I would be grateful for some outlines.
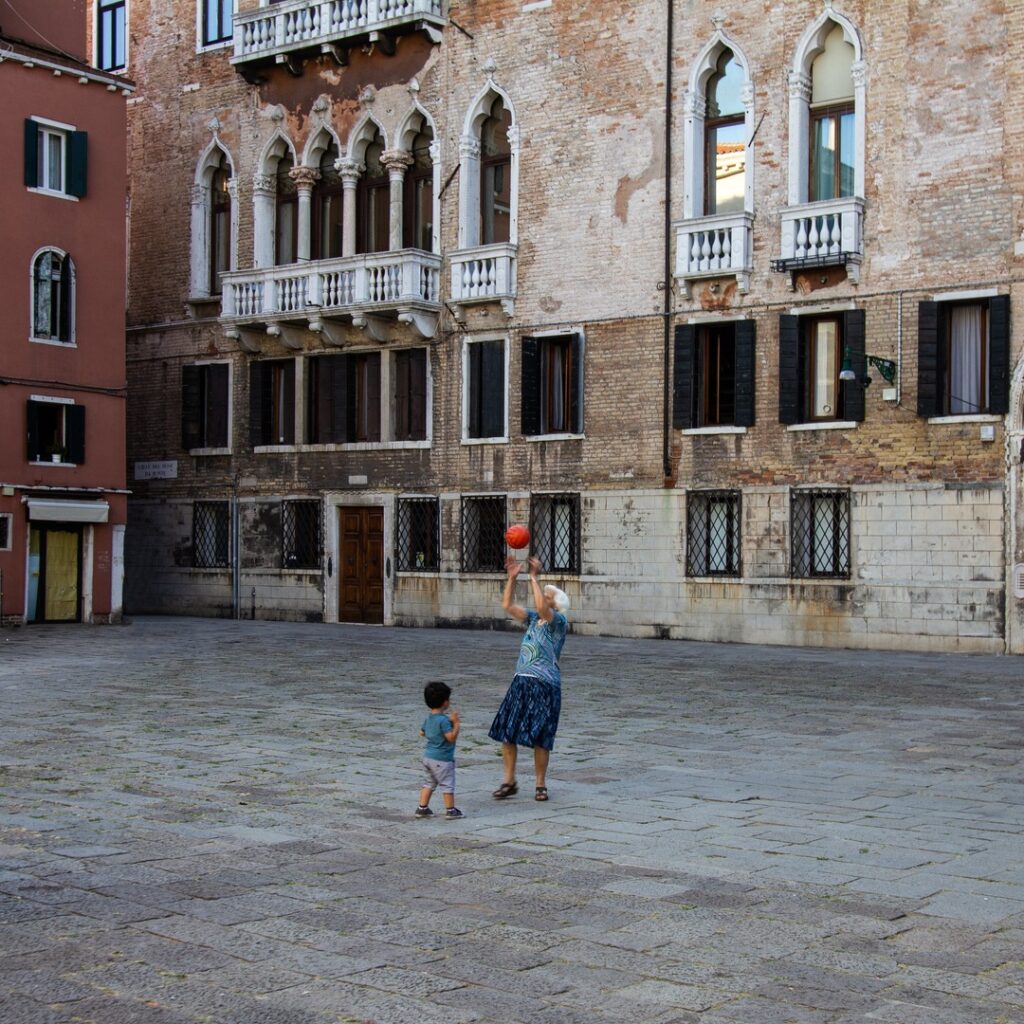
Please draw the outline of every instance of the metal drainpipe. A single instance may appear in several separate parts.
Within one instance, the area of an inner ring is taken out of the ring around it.
[[[240,520],[237,490],[234,491],[231,502],[231,550],[232,572],[232,594],[234,617],[237,621],[241,619],[240,593],[240,572],[239,557],[240,551],[239,534]]]
[[[663,464],[663,484],[667,484],[672,475],[670,451],[670,358],[672,305],[671,266],[672,137],[673,49],[674,0],[667,0],[666,52],[665,119],[665,173],[664,238],[663,288],[664,298],[663,325],[663,405],[662,414],[663,442],[662,446]]]

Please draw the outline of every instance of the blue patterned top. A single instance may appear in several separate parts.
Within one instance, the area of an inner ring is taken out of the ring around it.
[[[567,629],[567,619],[562,613],[554,612],[552,621],[546,624],[535,611],[527,611],[527,629],[521,645],[516,674],[538,678],[560,687],[560,672],[558,661],[565,640]]]

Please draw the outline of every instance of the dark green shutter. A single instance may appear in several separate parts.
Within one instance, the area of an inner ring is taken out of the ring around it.
[[[943,355],[940,344],[942,332],[940,325],[941,311],[938,303],[934,301],[921,301],[918,305],[918,382],[917,411],[919,416],[932,417],[940,415],[942,411],[941,392]]]
[[[283,428],[282,435],[284,439],[282,443],[287,444],[294,444],[295,438],[295,360],[287,360],[283,366],[285,382],[284,387],[284,399],[282,412]],[[276,437],[272,443],[277,443]]]
[[[70,255],[65,255],[61,261],[59,287],[59,299],[57,333],[58,340],[69,343],[72,339],[71,324],[71,314],[73,302],[73,265]]]
[[[38,403],[29,400],[26,404],[27,436],[27,459],[31,462],[41,461],[43,454],[40,449],[38,418]]]
[[[1010,300],[1009,295],[999,295],[990,299],[989,314],[989,396],[988,412],[995,414],[1006,414],[1009,409],[1009,376],[1010,334],[1009,330]]]
[[[182,370],[181,422],[182,448],[186,451],[203,446],[202,429],[202,391],[201,380],[205,367],[194,365],[183,365]]]
[[[742,320],[735,323],[735,411],[734,416],[735,426],[753,427],[755,421],[756,373],[756,320]]]
[[[80,405],[65,406],[65,444],[67,461],[73,464],[80,465],[85,464],[85,406]]]
[[[84,197],[87,191],[87,175],[88,133],[80,131],[74,131],[69,134],[68,143],[67,172],[66,177],[67,191],[71,196]]]
[[[392,374],[392,394],[394,415],[393,430],[394,440],[400,441],[409,439],[411,430],[410,419],[410,396],[411,358],[412,350],[395,351]]]
[[[367,369],[366,374],[367,395],[365,395],[368,411],[367,441],[380,442],[381,435],[381,353],[372,353],[366,356]]]
[[[801,422],[803,418],[800,406],[800,317],[788,314],[784,314],[779,316],[779,422],[785,424],[795,424]]]
[[[867,367],[865,353],[865,311],[861,309],[845,311],[843,321],[843,344],[850,359],[850,365],[859,378],[855,381],[841,381],[843,420],[861,423],[865,417],[865,386],[862,382],[867,377]]]
[[[583,339],[579,334],[573,334],[571,344],[571,361],[573,376],[571,384],[570,405],[570,430],[574,433],[583,433],[583,392],[584,388]]]
[[[694,390],[696,373],[696,343],[697,329],[693,324],[676,325],[674,344],[673,393],[673,425],[675,429],[689,429],[695,426]]]
[[[269,427],[269,418],[264,419],[264,378],[271,376],[264,373],[264,364],[259,361],[255,361],[250,364],[249,371],[249,430],[250,444],[254,447],[260,446],[266,443],[264,439]]]
[[[229,385],[229,366],[226,362],[206,365],[207,381],[206,396],[207,400],[206,417],[206,433],[205,444],[210,447],[225,447],[229,446],[228,431]]]
[[[320,387],[329,399],[329,415],[325,421],[330,425],[325,435],[322,420],[320,442],[344,443],[349,439],[348,428],[348,407],[349,403],[348,376],[349,357],[343,355],[325,357],[321,365],[326,369],[326,378]]]
[[[481,428],[483,437],[503,437],[505,432],[505,365],[504,342],[481,342],[482,350],[481,376],[482,380],[481,403]]]
[[[37,122],[29,118],[24,121],[24,183],[26,187],[35,188],[39,186],[38,146],[39,127]]]
[[[408,427],[408,440],[424,440],[426,436],[427,386],[427,349],[413,349],[409,354],[408,363],[409,422]]]
[[[541,434],[540,409],[541,372],[540,367],[541,340],[531,337],[522,337],[521,396],[521,430],[524,435],[529,436]]]
[[[470,344],[468,348],[468,357],[469,365],[466,386],[468,393],[466,401],[467,411],[467,420],[466,429],[470,438],[480,438],[481,421],[480,410],[481,406],[482,384],[481,370],[482,360],[482,344]]]

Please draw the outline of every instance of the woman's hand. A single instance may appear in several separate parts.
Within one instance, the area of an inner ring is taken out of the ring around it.
[[[509,579],[512,580],[516,579],[522,570],[522,566],[515,557],[510,555],[506,559],[505,566]]]
[[[532,556],[528,558],[529,574],[531,578],[535,579],[541,570],[541,564],[538,558]]]

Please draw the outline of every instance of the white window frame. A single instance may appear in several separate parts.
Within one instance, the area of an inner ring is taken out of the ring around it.
[[[566,432],[544,433],[533,435],[523,435],[523,440],[529,443],[557,440],[572,440],[585,439],[586,419],[585,394],[586,338],[583,326],[574,326],[567,329],[554,329],[532,332],[527,336],[540,341],[551,338],[565,337],[575,335],[579,340],[580,364],[576,371],[579,391],[578,398],[580,423],[582,428],[579,432],[570,431]]]
[[[40,134],[58,136],[61,140],[61,188],[56,190],[44,185],[28,186],[27,191],[78,202],[80,198],[71,195],[67,192],[68,148],[70,134],[77,130],[75,126],[31,114],[29,119],[38,125]],[[37,167],[38,181],[46,181],[48,177],[45,167]],[[43,148],[46,167],[49,167],[49,147],[44,144]]]
[[[236,270],[238,263],[239,212],[238,193],[238,181],[235,162],[228,149],[215,134],[198,162],[192,186],[191,199],[190,295],[193,300],[215,300],[220,297],[214,292],[214,283],[211,279],[210,225],[212,196],[211,182],[218,154],[224,154],[231,170],[228,188],[231,205],[230,213],[229,272]]]
[[[100,68],[100,21],[102,12],[100,0],[95,1],[95,16],[93,30],[94,42],[93,46],[94,54],[93,66],[110,74],[124,73],[127,69],[130,61],[130,34],[129,29],[131,0],[124,0],[124,64],[107,69]]]
[[[70,398],[33,394],[29,394],[29,401],[40,403],[55,404],[66,407],[76,405],[75,401]],[[33,460],[28,464],[39,466],[49,466],[74,467],[78,464],[65,461],[54,462],[50,460]],[[61,418],[61,439],[62,447],[67,448],[67,420],[65,411]]]
[[[233,47],[234,38],[233,34],[234,26],[234,17],[238,12],[238,0],[232,0],[232,34],[225,40],[209,43],[205,43],[203,37],[203,27],[207,6],[216,0],[196,0],[196,53],[202,53]]]
[[[509,443],[510,396],[510,339],[508,335],[494,335],[466,336],[463,341],[462,362],[462,380],[461,441],[463,445],[500,444]],[[499,342],[503,343],[504,391],[504,422],[502,435],[483,438],[474,438],[469,436],[470,386],[470,365],[469,346],[487,342]]]
[[[382,442],[394,447],[429,448],[432,443],[432,418],[433,388],[432,371],[429,346],[412,345],[382,353],[381,374],[382,434]],[[394,437],[394,426],[396,418],[391,382],[395,359],[398,351],[408,351],[422,348],[425,352],[425,439],[416,441],[400,440]]]
[[[74,262],[67,252],[56,246],[43,246],[36,251],[31,258],[29,270],[30,277],[29,284],[29,339],[30,343],[49,345],[62,348],[77,348],[76,331],[76,270]],[[67,341],[35,335],[36,325],[36,292],[35,265],[41,255],[47,252],[57,253],[64,259],[70,261],[70,285],[68,298],[69,336]]]

